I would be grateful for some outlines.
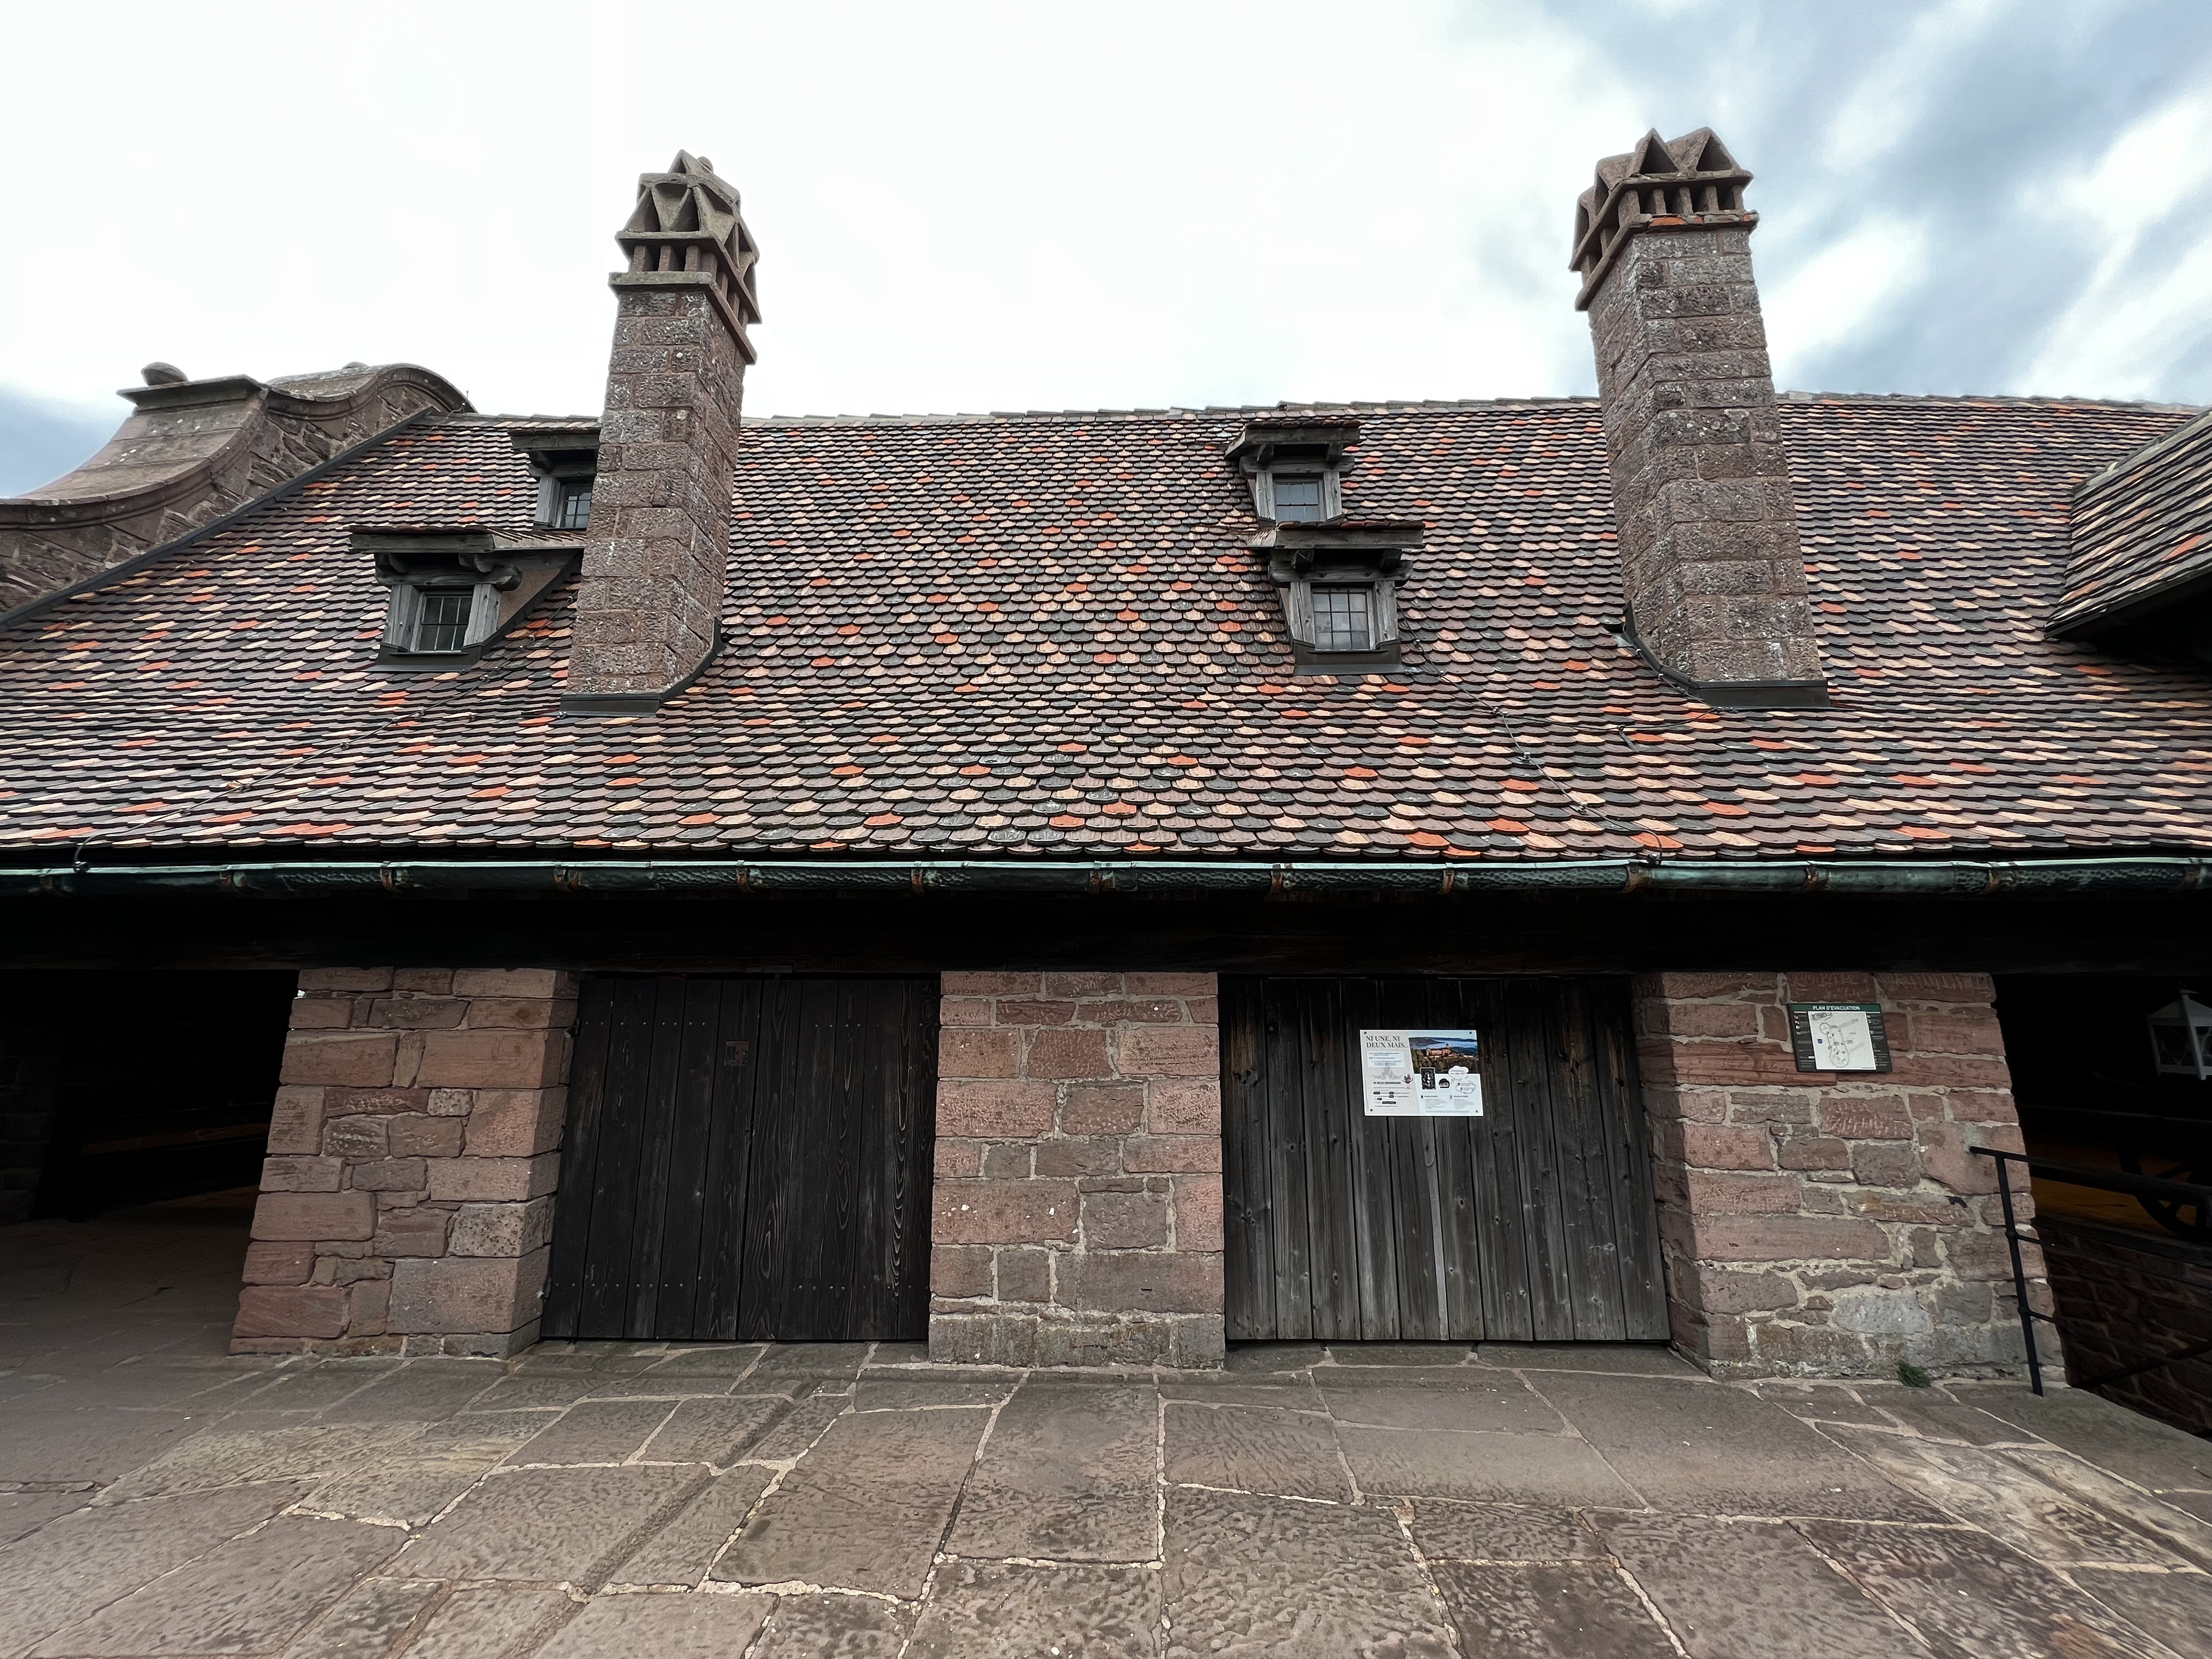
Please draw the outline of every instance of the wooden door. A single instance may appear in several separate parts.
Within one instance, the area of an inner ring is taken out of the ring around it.
[[[1223,978],[1228,1334],[1231,1340],[1662,1340],[1668,1331],[1654,1201],[1624,985],[1606,980]],[[1365,1117],[1358,1062],[1360,1031],[1424,1028],[1478,1030],[1485,1115],[1480,1117]]]
[[[868,978],[593,978],[583,988],[544,1328],[546,1337],[683,1340],[917,1340],[926,1335],[939,986],[934,977]]]

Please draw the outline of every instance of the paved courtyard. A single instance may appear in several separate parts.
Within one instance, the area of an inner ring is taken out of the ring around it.
[[[279,1656],[297,1659],[612,1659],[817,1656],[1818,1656],[2202,1659],[2212,1646],[2212,1446],[2081,1394],[2035,1399],[2018,1385],[1718,1385],[1652,1348],[1267,1347],[1237,1351],[1224,1374],[1057,1374],[928,1367],[911,1347],[556,1346],[508,1360],[269,1361],[226,1356],[244,1212],[219,1200],[0,1233],[0,1656]]]

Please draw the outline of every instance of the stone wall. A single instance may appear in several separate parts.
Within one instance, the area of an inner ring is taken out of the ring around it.
[[[2048,1243],[2046,1260],[2065,1349],[2065,1375],[2072,1385],[2212,1341],[2212,1246],[2047,1213],[2038,1219],[2037,1230]],[[2102,1385],[2098,1393],[2192,1433],[2212,1437],[2212,1352]]]
[[[574,978],[556,971],[366,968],[309,969],[301,975],[246,1265],[233,1351],[506,1354],[533,1342],[545,1277],[575,1003]]]
[[[2022,1149],[1990,980],[1982,975],[1829,973],[1649,975],[1637,981],[1638,1046],[1652,1137],[1674,1341],[1717,1376],[1888,1374],[1902,1359],[1948,1373],[2011,1370],[2023,1358],[1993,1161],[1973,1155],[1972,1146]],[[1788,1035],[1785,1005],[1791,1001],[1877,1001],[1883,1008],[1894,1069],[1887,1073],[1798,1073]]]
[[[1209,974],[947,973],[944,975],[933,1212],[930,1350],[933,1359],[1022,1364],[1217,1364],[1224,1355],[1224,1295],[1218,1042],[1215,977]]]

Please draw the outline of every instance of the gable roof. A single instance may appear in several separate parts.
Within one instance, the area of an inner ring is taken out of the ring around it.
[[[385,598],[352,531],[471,526],[526,533],[536,490],[506,420],[431,416],[216,533],[0,632],[0,858],[52,863],[58,849],[362,857],[382,849],[708,852],[778,857],[1133,857],[1547,860],[1658,854],[1678,859],[2212,848],[2212,681],[2046,638],[2042,627],[2065,577],[2069,496],[2082,478],[2184,425],[2189,411],[2071,402],[1837,397],[1784,404],[1811,589],[1836,696],[1831,709],[1717,712],[1677,693],[1608,629],[1621,605],[1601,427],[1595,401],[1365,406],[1345,488],[1348,512],[1429,524],[1403,586],[1406,665],[1367,679],[1296,678],[1244,483],[1222,456],[1249,410],[748,423],[736,478],[725,652],[654,716],[557,719],[573,588],[563,588],[464,673],[394,675],[373,666]]]
[[[2207,414],[2161,437],[2090,479],[2075,496],[2071,524],[2071,554],[2062,597],[2052,617],[2052,629],[2061,634],[2092,635],[2142,619],[2184,599],[2212,594],[2212,414]]]

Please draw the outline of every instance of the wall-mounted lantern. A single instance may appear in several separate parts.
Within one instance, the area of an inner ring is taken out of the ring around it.
[[[2191,1076],[2202,1080],[2212,1078],[2212,1009],[2195,1000],[2189,989],[2182,988],[2177,1000],[2151,1013],[2148,1018],[2156,1067],[2159,1073]]]

